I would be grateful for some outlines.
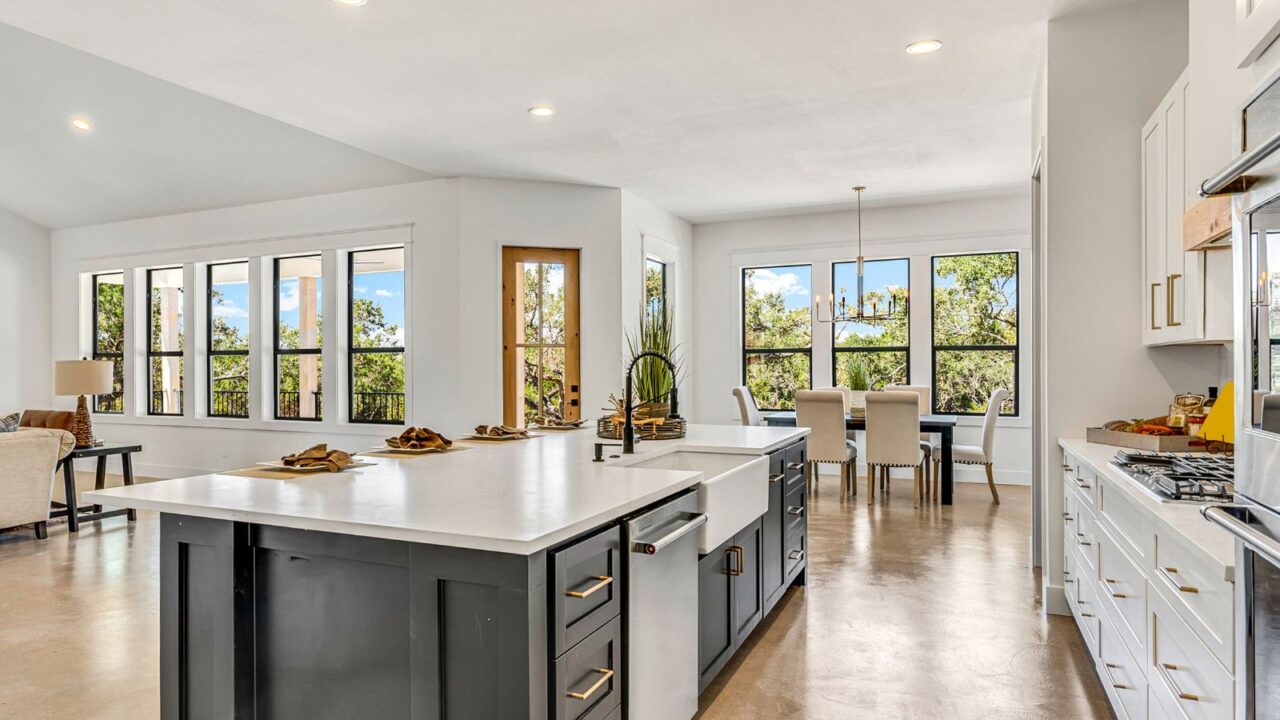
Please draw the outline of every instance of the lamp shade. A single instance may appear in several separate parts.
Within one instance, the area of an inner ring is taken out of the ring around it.
[[[56,361],[54,372],[54,394],[60,396],[94,395],[110,393],[113,389],[113,362],[108,360],[75,360],[71,361]]]

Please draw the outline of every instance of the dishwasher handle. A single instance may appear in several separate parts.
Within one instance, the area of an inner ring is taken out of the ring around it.
[[[708,519],[706,514],[698,513],[682,513],[682,521],[674,528],[660,537],[649,541],[640,540],[634,543],[631,551],[642,554],[653,555],[682,537],[705,524]]]

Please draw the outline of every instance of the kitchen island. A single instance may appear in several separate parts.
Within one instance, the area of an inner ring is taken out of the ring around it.
[[[371,465],[335,474],[279,479],[212,474],[94,492],[85,496],[91,502],[161,511],[161,705],[163,717],[605,718],[620,717],[626,573],[620,520],[664,500],[699,488],[705,475],[692,470],[628,467],[642,459],[677,453],[772,455],[803,440],[806,429],[691,425],[684,440],[640,442],[636,455],[593,464],[594,432],[582,430],[509,443],[475,443],[445,454],[399,459],[363,456]],[[803,569],[788,576],[803,583]]]

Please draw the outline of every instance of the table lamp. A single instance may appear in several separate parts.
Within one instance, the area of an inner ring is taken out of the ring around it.
[[[78,395],[78,401],[72,429],[77,447],[87,447],[93,445],[94,439],[90,415],[88,409],[86,396],[110,393],[113,389],[113,362],[108,360],[93,360],[84,359],[71,361],[56,361],[54,372],[54,394],[60,396]]]

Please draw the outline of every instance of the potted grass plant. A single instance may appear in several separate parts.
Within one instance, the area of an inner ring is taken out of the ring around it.
[[[843,359],[845,367],[845,376],[848,383],[847,387],[851,390],[850,409],[854,414],[865,413],[866,401],[866,393],[870,388],[870,380],[865,361],[855,353],[845,353]]]
[[[644,409],[648,418],[666,418],[669,413],[669,394],[683,373],[683,359],[674,338],[670,308],[663,308],[657,311],[646,310],[642,312],[637,332],[627,334],[628,356],[627,365],[643,352],[657,352],[669,358],[676,367],[675,378],[663,362],[653,357],[642,358],[635,366],[634,385],[638,407]]]

